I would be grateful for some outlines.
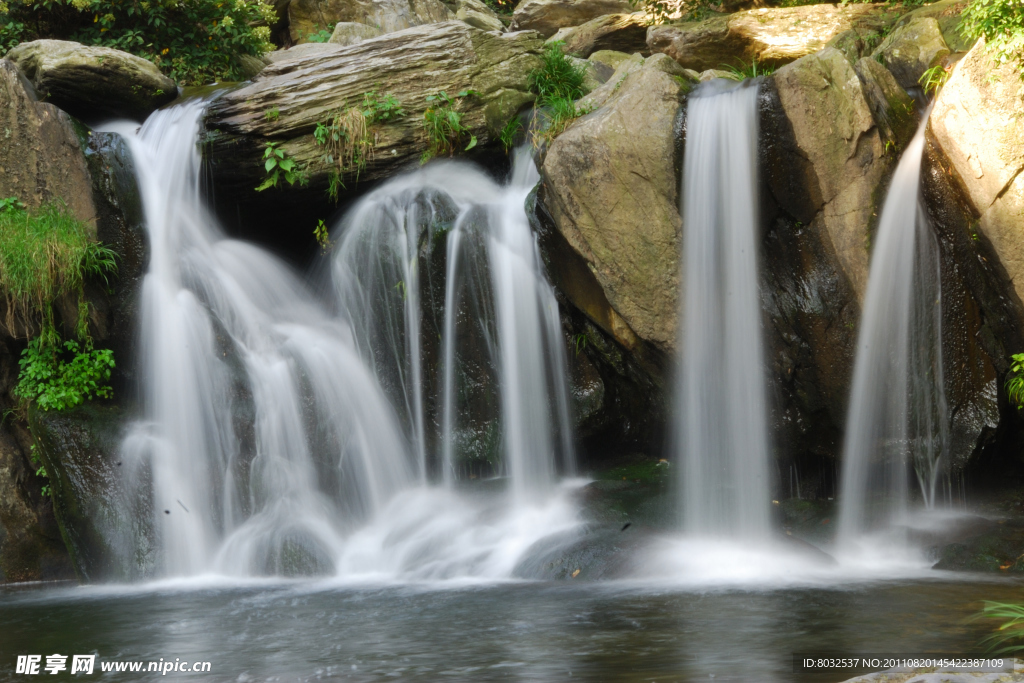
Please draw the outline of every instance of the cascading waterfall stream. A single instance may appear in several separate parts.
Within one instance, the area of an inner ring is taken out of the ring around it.
[[[538,175],[528,155],[521,155],[514,183],[502,188],[469,164],[438,163],[389,183],[359,202],[346,221],[332,272],[341,315],[328,310],[287,267],[261,248],[225,237],[201,198],[198,138],[205,100],[193,99],[153,114],[142,128],[116,121],[105,128],[124,135],[132,147],[153,255],[142,288],[141,361],[145,418],[134,425],[121,446],[130,501],[123,512],[134,519],[121,546],[127,575],[322,575],[424,578],[509,577],[539,540],[572,531],[580,522],[555,471],[573,471],[563,340],[553,291],[545,279],[523,204]],[[419,340],[438,334],[425,318],[421,224],[465,239],[451,239],[450,279],[439,286],[460,296],[445,307],[453,329],[483,341],[482,350],[462,349],[455,333],[445,341],[443,437],[448,487],[430,485],[431,414],[425,408],[438,397],[427,390]],[[498,456],[511,483],[508,495],[454,489],[462,403],[456,394],[468,374],[463,356],[472,355],[493,382]]]
[[[757,84],[712,81],[690,95],[687,113],[687,136],[681,197],[684,232],[683,261],[683,297],[676,428],[681,467],[684,528],[689,534],[754,539],[765,538],[769,531],[769,461],[761,314],[758,285],[756,168],[758,135],[757,116]]]
[[[498,458],[518,501],[537,499],[553,487],[558,471],[572,473],[573,461],[563,337],[553,290],[544,277],[539,252],[523,204],[539,177],[527,147],[516,151],[512,182],[501,188],[473,166],[444,161],[390,182],[361,201],[342,222],[333,275],[342,311],[356,323],[356,342],[377,369],[383,383],[404,407],[415,439],[426,439],[421,427],[431,420],[424,414],[426,404],[436,406],[441,479],[450,486],[457,478],[461,460]],[[429,388],[425,382],[424,358],[439,358],[439,375]],[[458,395],[470,392],[476,401]]]
[[[238,574],[320,573],[333,571],[348,528],[374,516],[412,477],[408,454],[393,412],[352,344],[348,326],[326,314],[287,268],[263,250],[223,236],[200,199],[200,157],[196,142],[205,101],[197,99],[152,115],[137,135],[126,131],[136,165],[151,245],[151,265],[143,283],[141,345],[146,421],[138,424],[124,443],[125,456],[137,474],[137,486],[152,490],[156,572],[168,575],[190,575],[210,571]]]
[[[839,533],[839,544],[849,543],[870,530],[904,520],[908,512],[912,469],[925,507],[934,507],[947,460],[948,410],[945,396],[942,353],[940,260],[937,239],[929,223],[920,193],[920,179],[927,115],[902,156],[887,193],[875,241],[865,302],[859,331],[851,397],[844,444]]]

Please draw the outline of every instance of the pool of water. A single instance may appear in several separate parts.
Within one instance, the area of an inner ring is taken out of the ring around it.
[[[925,578],[767,589],[724,587],[710,589],[635,582],[556,582],[359,584],[316,581],[230,583],[215,579],[130,586],[35,586],[0,589],[0,680],[34,680],[14,673],[17,655],[48,654],[97,654],[97,675],[102,661],[210,661],[210,674],[105,674],[101,680],[343,681],[698,681],[839,681],[854,675],[796,673],[792,663],[793,653],[978,653],[978,643],[992,624],[970,620],[985,600],[1020,601],[1024,583],[1014,578],[935,574]],[[52,680],[91,678],[66,673]]]

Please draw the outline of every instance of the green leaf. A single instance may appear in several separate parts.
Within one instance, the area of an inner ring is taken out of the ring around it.
[[[472,135],[469,144],[466,146],[464,151],[467,151],[473,148],[477,145],[477,137],[474,135]]]

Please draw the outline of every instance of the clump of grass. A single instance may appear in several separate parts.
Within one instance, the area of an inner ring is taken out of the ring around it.
[[[468,151],[476,146],[477,138],[463,122],[463,113],[459,110],[462,100],[477,95],[476,91],[465,90],[460,92],[453,98],[444,91],[440,91],[426,98],[428,106],[424,113],[423,124],[429,147],[422,157],[420,162],[425,162],[435,156],[451,156],[468,135],[469,141],[463,151]]]
[[[542,57],[542,65],[527,75],[531,90],[537,94],[538,104],[544,106],[554,99],[578,99],[586,94],[584,69],[571,61],[563,52],[564,42],[556,40],[547,47]]]
[[[548,46],[543,55],[542,65],[528,75],[531,90],[537,94],[537,104],[546,112],[548,123],[546,129],[535,139],[549,141],[561,133],[577,118],[590,112],[590,108],[576,106],[576,100],[586,95],[584,68],[572,62],[563,52],[564,43],[557,41]]]
[[[999,655],[1015,653],[1024,651],[1024,606],[1015,604],[985,601],[983,609],[976,618],[999,620],[1003,622],[997,627],[995,631],[981,641],[981,644],[994,654]]]
[[[314,133],[314,140],[323,150],[321,161],[328,169],[328,196],[337,203],[340,189],[344,189],[343,177],[345,173],[355,173],[357,181],[359,175],[373,157],[374,147],[377,141],[376,135],[371,128],[375,124],[393,122],[405,115],[399,99],[390,93],[379,93],[376,89],[364,94],[361,106],[339,110],[317,123]]]
[[[57,299],[67,294],[78,294],[79,316],[75,333],[81,338],[87,337],[88,306],[84,297],[84,282],[87,277],[100,277],[107,283],[107,277],[116,273],[116,253],[89,238],[87,225],[78,220],[62,203],[49,203],[30,213],[14,198],[0,200],[0,287],[6,307],[3,326],[12,337],[26,337],[38,330],[46,345],[55,345],[57,340],[55,329],[53,306]]]
[[[774,67],[767,66],[760,64],[755,60],[748,65],[741,63],[736,66],[727,65],[723,65],[719,68],[728,74],[728,78],[732,80],[739,81],[770,75],[775,71]]]

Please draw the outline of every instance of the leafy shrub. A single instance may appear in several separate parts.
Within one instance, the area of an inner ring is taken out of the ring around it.
[[[423,162],[434,156],[451,156],[467,134],[470,139],[464,150],[468,151],[476,146],[478,140],[462,122],[463,113],[458,110],[461,99],[477,95],[475,91],[465,90],[460,92],[453,98],[449,97],[445,91],[440,91],[426,98],[428,106],[424,113],[423,125],[428,141],[429,147],[422,157]]]
[[[1024,5],[1018,0],[971,0],[961,16],[960,29],[962,33],[973,38],[984,37],[987,49],[994,51],[997,58],[1002,62],[1016,60],[1021,69],[1021,76],[1024,80]]]
[[[303,185],[306,183],[306,176],[303,170],[298,168],[294,160],[288,157],[284,151],[278,148],[279,142],[266,142],[263,159],[267,176],[262,183],[256,187],[256,191],[263,191],[272,187],[277,188],[280,180],[286,181],[290,186],[298,182]]]
[[[1020,409],[1024,408],[1024,353],[1011,355],[1011,365],[1009,374],[1005,384],[1007,391],[1009,401]]]
[[[38,476],[49,479],[49,475],[39,457],[36,445],[32,444],[30,448],[30,452],[29,456],[32,463],[37,466],[35,473]],[[43,496],[48,496],[51,491],[51,486],[48,484],[42,486],[40,490]]]
[[[6,304],[6,314],[3,325],[11,336],[28,335],[38,325],[41,336],[55,339],[53,304],[60,296],[77,292],[79,304],[79,317],[76,332],[80,338],[87,336],[88,309],[84,297],[84,280],[88,275],[105,279],[117,270],[114,252],[89,238],[86,225],[78,221],[62,204],[46,204],[30,214],[16,198],[0,199],[0,288]]]
[[[528,74],[528,80],[532,91],[537,94],[538,105],[546,105],[554,98],[578,99],[586,94],[584,69],[571,61],[563,52],[564,42],[556,41],[548,46],[544,52],[542,65]]]
[[[72,408],[91,398],[112,398],[112,390],[109,384],[111,370],[116,366],[110,349],[93,349],[91,343],[80,344],[74,341],[65,341],[61,352],[46,345],[42,336],[30,341],[19,362],[20,367],[19,382],[13,390],[15,396],[34,402],[42,410],[64,410]]]
[[[242,76],[236,56],[245,54],[257,57],[272,49],[268,25],[277,22],[273,7],[256,0],[5,0],[0,0],[0,50],[4,51],[20,41],[42,38],[70,39],[90,45],[101,45],[119,49],[147,58],[182,85],[197,85],[219,80],[239,80]]]
[[[315,33],[307,34],[307,42],[314,43],[327,43],[332,36],[335,25],[329,24],[327,29],[320,29]],[[319,28],[319,25],[314,25],[314,28]]]

